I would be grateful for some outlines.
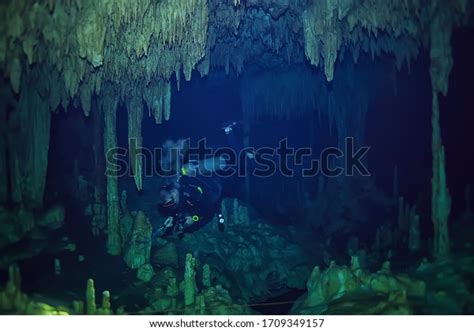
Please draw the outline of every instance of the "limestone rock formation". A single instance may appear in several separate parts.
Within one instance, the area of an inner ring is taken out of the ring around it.
[[[143,212],[139,211],[135,219],[130,237],[130,241],[126,245],[124,252],[124,261],[130,268],[135,269],[139,268],[150,261],[152,227],[149,221],[145,216]]]
[[[432,7],[420,1],[391,2],[390,4],[383,0],[372,1],[335,0],[320,2],[313,0],[302,16],[304,29],[305,45],[305,53],[312,64],[316,66],[323,62],[325,75],[328,81],[332,81],[334,77],[335,65],[338,56],[346,50],[350,51],[355,63],[357,61],[361,50],[373,56],[383,53],[393,54],[398,67],[405,63],[409,66],[411,61],[416,58],[424,42],[428,38],[426,22],[436,21],[436,13],[433,18],[433,7],[438,7],[449,20],[459,20],[458,15],[466,10],[466,4],[464,0],[451,2],[440,0],[432,2]],[[443,30],[449,33],[449,29],[444,25]]]
[[[212,285],[207,281],[202,286],[197,283],[196,278],[197,274],[196,265],[197,259],[191,254],[187,252],[185,262],[184,271],[181,284],[178,287],[176,275],[168,268],[165,272],[157,271],[163,275],[165,280],[157,283],[153,283],[152,286],[156,286],[152,292],[146,296],[150,303],[149,307],[140,312],[148,314],[154,313],[183,314],[191,315],[198,314],[202,315],[206,314],[217,315],[242,314],[248,314],[252,312],[246,305],[234,300],[227,289],[218,284]],[[209,266],[204,268],[210,270]]]
[[[104,97],[102,104],[102,108],[104,113],[105,122],[104,137],[104,152],[106,156],[107,166],[106,172],[107,180],[107,251],[114,256],[120,254],[122,242],[121,241],[120,230],[118,184],[118,174],[116,170],[116,161],[110,153],[114,151],[117,147],[116,126],[116,117],[117,101],[113,101],[113,95],[108,97]]]
[[[198,232],[185,235],[180,246],[187,250],[192,251],[202,265],[209,264],[212,277],[211,285],[220,284],[225,288],[229,290],[232,297],[240,297],[245,299],[264,300],[279,293],[283,293],[290,288],[304,288],[306,279],[310,271],[307,266],[307,257],[303,251],[286,236],[265,223],[249,206],[235,199],[223,199],[223,212],[226,219],[226,231],[220,232],[214,222]]]
[[[353,311],[359,309],[370,309],[366,313],[371,313],[379,310],[385,313],[411,313],[412,309],[406,299],[407,295],[423,299],[426,294],[426,286],[423,281],[412,279],[404,275],[393,275],[390,270],[390,265],[387,261],[380,271],[373,274],[367,273],[360,268],[360,264],[357,258],[353,256],[351,267],[337,266],[334,262],[322,273],[317,265],[313,270],[307,284],[308,293],[298,300],[292,308],[292,313],[301,314],[312,314],[331,313],[331,309],[338,310],[337,305],[347,300],[348,306]],[[374,295],[371,300],[376,300],[373,307],[366,306],[363,292],[368,291]],[[359,294],[360,304],[351,300],[356,300]],[[345,304],[341,304],[342,309]],[[389,311],[385,310],[390,307]]]
[[[153,252],[151,260],[154,265],[161,267],[165,266],[178,267],[178,252],[175,244],[171,242],[166,242],[166,240],[163,244],[159,243]]]
[[[152,278],[155,274],[155,272],[153,268],[150,264],[142,264],[144,265],[140,266],[137,272],[137,278],[142,281],[146,283],[151,281]]]
[[[76,300],[66,306],[59,306],[55,307],[43,302],[36,301],[29,298],[26,294],[22,292],[21,284],[22,280],[20,270],[17,266],[13,265],[9,267],[9,279],[5,287],[0,289],[0,313],[6,314],[45,315],[68,315],[72,314],[81,315],[87,314],[88,315],[109,315],[113,313],[110,301],[110,291],[104,291],[102,295],[102,304],[97,308],[96,301],[95,288],[93,279],[88,279],[87,282],[85,297],[86,305],[84,308],[84,301]]]
[[[42,214],[36,215],[22,207],[12,211],[0,207],[0,250],[10,253],[0,256],[0,266],[5,267],[20,260],[27,259],[37,255],[45,249],[61,251],[66,246],[58,245],[47,238],[48,234],[59,229],[64,225],[65,211],[64,206],[58,205],[52,207]],[[31,243],[25,246],[26,248],[18,252],[10,248],[21,244],[24,241],[31,241]]]

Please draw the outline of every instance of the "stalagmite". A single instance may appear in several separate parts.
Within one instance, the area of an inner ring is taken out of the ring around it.
[[[121,251],[121,244],[122,240],[120,234],[119,211],[118,181],[117,166],[115,157],[113,154],[117,146],[116,127],[116,117],[117,101],[111,98],[104,97],[103,104],[103,108],[105,119],[104,142],[104,152],[106,156],[107,194],[107,252],[113,255],[119,255]]]
[[[124,250],[124,261],[131,269],[137,269],[145,264],[149,263],[152,243],[152,225],[141,210],[136,215],[131,233],[129,242],[126,243]]]
[[[128,134],[129,152],[131,168],[133,172],[134,180],[137,188],[140,192],[142,189],[143,160],[141,156],[142,140],[143,140],[141,130],[142,130],[143,108],[142,99],[137,97],[131,97],[127,105],[128,117]]]
[[[112,313],[111,302],[111,296],[110,292],[106,290],[107,291],[103,291],[102,301],[102,305],[100,311],[101,314],[104,315],[109,315]]]
[[[202,269],[202,283],[204,287],[210,287],[212,282],[211,271],[209,264],[205,264]]]
[[[113,313],[111,305],[111,293],[107,290],[102,292],[102,300],[101,304],[99,308],[97,307],[96,298],[96,294],[95,283],[93,279],[88,279],[86,289],[86,309],[85,313],[88,315],[109,315]],[[76,301],[74,310],[79,314],[83,314],[84,307],[83,306],[83,302],[79,301],[79,302]]]
[[[195,280],[196,272],[195,273],[196,260],[189,252],[186,256],[185,266],[184,279],[184,297],[185,305],[188,306],[192,305],[195,301],[196,291],[196,278]]]
[[[95,288],[93,279],[88,279],[86,289],[86,314],[89,315],[95,315],[97,311],[96,302]]]
[[[72,303],[73,309],[73,313],[77,315],[84,315],[84,302],[80,300],[74,300]]]

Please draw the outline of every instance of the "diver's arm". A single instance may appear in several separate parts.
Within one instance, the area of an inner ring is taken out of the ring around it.
[[[207,175],[214,174],[225,169],[227,165],[226,159],[222,156],[217,156],[219,157],[205,159],[195,163],[190,162],[184,165],[181,169],[181,175],[191,177],[195,177],[198,175]]]
[[[161,226],[153,231],[152,234],[152,238],[160,237],[166,234],[169,229],[173,227],[175,223],[174,221],[174,217],[173,216],[169,216]]]

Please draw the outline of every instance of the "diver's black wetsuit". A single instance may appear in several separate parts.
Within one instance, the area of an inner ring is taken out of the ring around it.
[[[215,214],[220,208],[222,197],[222,191],[223,187],[221,179],[217,175],[207,176],[197,175],[199,176],[182,176],[179,180],[179,191],[180,196],[178,205],[174,208],[168,210],[164,213],[162,212],[163,216],[172,216],[174,225],[169,229],[165,229],[165,233],[173,232],[175,228],[180,232],[191,232],[196,230],[211,221]],[[186,224],[186,216],[190,216],[193,220],[193,224]]]
[[[178,209],[178,213],[182,216],[189,216],[193,217],[193,224],[183,224],[185,231],[192,231],[208,223],[213,217],[216,211],[219,210],[222,198],[222,191],[223,187],[220,179],[217,175],[209,176],[203,176],[199,175],[194,177],[184,176],[180,178],[180,201]]]

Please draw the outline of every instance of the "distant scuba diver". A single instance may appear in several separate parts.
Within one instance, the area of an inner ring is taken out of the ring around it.
[[[228,135],[232,133],[238,124],[240,124],[240,122],[232,121],[225,123],[223,127],[222,128],[225,134]]]
[[[219,228],[222,232],[226,223],[220,208],[224,183],[224,179],[218,176],[217,172],[224,169],[227,165],[226,160],[222,157],[216,157],[197,161],[191,160],[184,164],[171,181],[161,187],[160,192],[160,201],[158,207],[160,214],[167,217],[163,225],[154,230],[154,236],[161,236],[175,232],[179,234],[195,231],[212,220],[216,214]],[[227,136],[231,148],[238,151],[236,140],[234,134],[239,123],[234,121],[223,126],[222,129]],[[180,140],[176,143],[179,151],[185,154],[186,152],[183,147],[183,140]],[[253,159],[253,153],[247,153],[248,159]],[[165,147],[172,147],[173,143],[167,142]]]

